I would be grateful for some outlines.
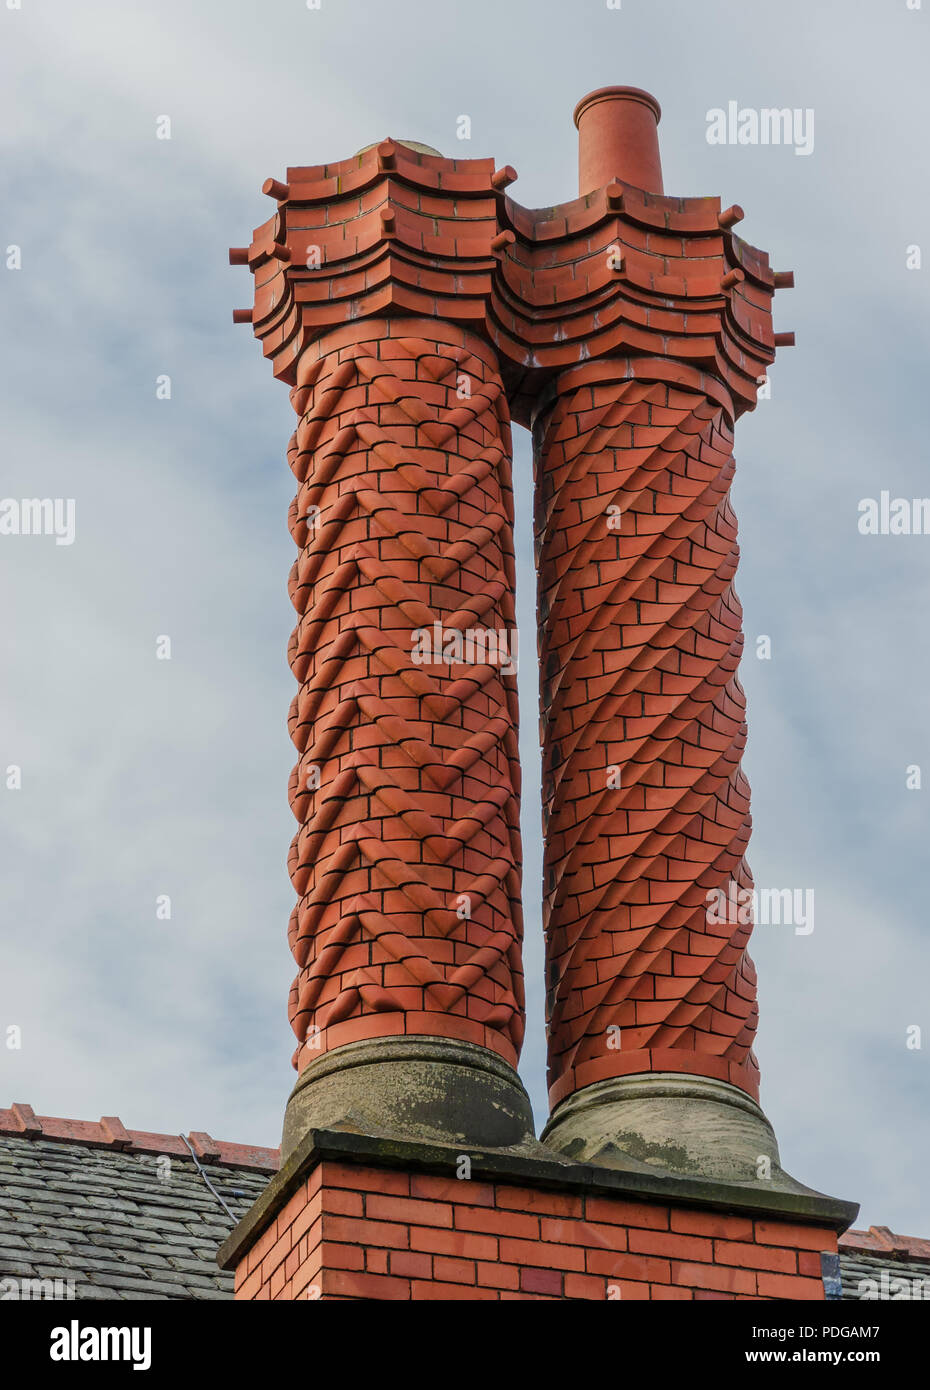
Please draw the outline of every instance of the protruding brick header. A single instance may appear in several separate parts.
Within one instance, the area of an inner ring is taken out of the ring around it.
[[[200,1162],[274,1173],[280,1164],[280,1150],[214,1140],[204,1132],[191,1132],[187,1137],[190,1149],[182,1136],[126,1129],[119,1118],[114,1116],[103,1117],[100,1121],[86,1121],[47,1116],[37,1116],[29,1105],[15,1102],[9,1109],[0,1109],[0,1134],[39,1140],[63,1141],[90,1146],[111,1148],[130,1153],[164,1154],[190,1159],[192,1149]]]

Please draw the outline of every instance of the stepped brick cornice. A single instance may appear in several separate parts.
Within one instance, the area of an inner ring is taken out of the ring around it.
[[[525,210],[504,191],[517,176],[509,165],[497,170],[492,159],[448,160],[389,139],[347,160],[321,166],[288,168],[286,184],[269,178],[264,190],[277,200],[277,213],[255,231],[251,245],[230,252],[233,262],[250,265],[255,281],[254,305],[235,316],[252,324],[277,375],[293,385],[297,362],[306,344],[335,325],[374,315],[421,315],[466,326],[495,346],[514,419],[529,424],[548,380],[568,367],[613,356],[645,356],[666,361],[671,373],[682,362],[718,381],[728,392],[734,416],[755,404],[757,385],[773,360],[777,342],[771,318],[773,290],[792,279],[772,272],[767,255],[740,239],[732,229],[744,214],[736,207],[722,211],[718,197],[664,197],[615,180],[570,202],[544,209]]]
[[[451,160],[421,152],[400,141],[386,140],[348,159],[322,166],[289,168],[285,184],[269,178],[262,189],[277,201],[277,213],[255,231],[251,246],[230,251],[232,263],[248,264],[254,275],[254,307],[237,315],[240,321],[251,321],[277,376],[292,384],[296,381],[296,365],[305,346],[331,327],[372,316],[395,315],[420,316],[483,330],[493,271],[500,255],[497,188],[513,171],[495,172],[493,160]]]

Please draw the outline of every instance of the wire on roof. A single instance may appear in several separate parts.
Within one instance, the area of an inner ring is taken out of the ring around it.
[[[179,1135],[190,1153],[196,1167],[210,1191],[223,1208],[234,1225],[238,1224],[238,1219],[211,1182],[205,1170],[198,1160],[197,1156],[186,1135],[182,1134]]]

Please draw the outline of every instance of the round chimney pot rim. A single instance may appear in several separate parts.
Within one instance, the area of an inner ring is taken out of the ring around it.
[[[590,92],[577,103],[573,113],[574,124],[578,128],[581,115],[590,106],[600,101],[622,99],[639,101],[653,111],[658,125],[661,118],[661,108],[657,99],[645,90],[634,87],[621,85],[603,87]]]

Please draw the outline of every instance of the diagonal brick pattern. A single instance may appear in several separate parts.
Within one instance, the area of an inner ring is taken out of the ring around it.
[[[514,1064],[523,1036],[516,677],[495,641],[515,629],[509,412],[492,351],[457,328],[397,318],[338,330],[310,345],[301,356],[292,401],[301,419],[288,453],[299,486],[289,524],[300,553],[290,575],[290,592],[298,617],[288,656],[299,685],[288,722],[299,756],[291,778],[290,800],[298,825],[288,865],[298,898],[288,933],[299,971],[291,995],[289,1015],[299,1043],[294,1060],[299,1070],[326,1050],[363,1039],[400,1034],[441,1036],[485,1046]],[[417,632],[451,639],[449,662],[440,649],[418,647]],[[477,634],[473,649],[454,650],[455,634]]]
[[[739,550],[729,492],[733,471],[731,420],[719,399],[663,381],[621,379],[597,377],[561,393],[537,437],[537,526],[545,842],[544,885],[551,1104],[580,1087],[618,1075],[671,1070],[718,1078],[758,1095],[758,1069],[751,1049],[757,1020],[755,971],[745,950],[752,924],[707,924],[707,894],[711,889],[753,885],[744,856],[750,830],[749,787],[739,767],[746,734],[744,695],[736,673],[742,648],[741,609],[732,585]]]

